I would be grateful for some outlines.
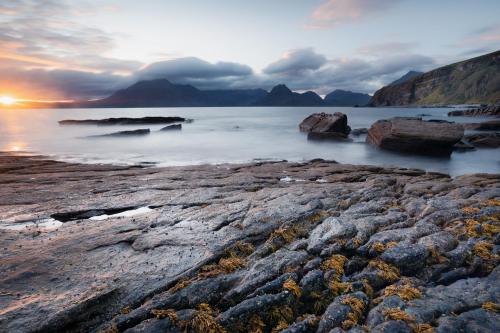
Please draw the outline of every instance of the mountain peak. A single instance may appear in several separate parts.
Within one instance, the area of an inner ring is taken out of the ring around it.
[[[292,94],[292,91],[284,84],[279,84],[275,86],[274,86],[270,92],[270,94]]]
[[[390,85],[395,85],[406,82],[414,78],[423,74],[425,73],[421,72],[410,70],[404,75],[398,79],[389,84]]]

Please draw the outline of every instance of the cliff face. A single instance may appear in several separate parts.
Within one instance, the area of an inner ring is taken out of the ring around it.
[[[442,104],[485,103],[494,103],[500,101],[500,50],[492,53],[439,68],[415,77],[405,82],[384,87],[375,93],[370,103],[373,106],[419,105]]]

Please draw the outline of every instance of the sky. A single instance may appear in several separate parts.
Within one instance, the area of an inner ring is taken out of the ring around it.
[[[0,0],[0,94],[22,99],[49,101],[94,99],[106,96],[139,80],[165,78],[175,83],[190,84],[201,89],[218,89],[269,88],[282,82],[297,92],[311,90],[323,95],[337,89],[371,93],[398,78],[410,70],[424,71],[500,49],[500,0],[196,0]]]

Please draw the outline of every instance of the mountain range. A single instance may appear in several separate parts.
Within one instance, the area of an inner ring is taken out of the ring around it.
[[[349,91],[337,90],[327,95],[324,99],[314,92],[310,91],[302,93],[293,92],[285,85],[281,84],[274,87],[268,92],[262,89],[216,90],[201,90],[189,85],[175,84],[165,79],[155,79],[157,80],[140,81],[103,99],[73,103],[71,107],[149,107],[213,107],[236,106],[343,106],[366,105],[370,100],[371,96],[367,94],[355,93]]]
[[[411,75],[404,80],[398,80],[376,92],[369,105],[376,106],[419,105],[432,105],[486,103],[495,103],[500,101],[500,50],[492,53],[435,69],[419,75]]]

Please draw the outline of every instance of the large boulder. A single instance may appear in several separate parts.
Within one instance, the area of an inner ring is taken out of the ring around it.
[[[309,116],[302,121],[299,126],[300,131],[304,132],[313,133],[313,136],[319,134],[322,136],[326,136],[330,135],[333,137],[347,137],[351,130],[347,123],[347,117],[344,113],[337,112],[333,114],[323,113],[315,113]]]
[[[460,141],[464,133],[463,126],[445,121],[424,121],[420,118],[406,117],[396,117],[388,120],[379,120],[372,125],[369,130],[366,142],[384,149],[403,152],[430,155],[438,155],[449,156],[451,153],[455,144]]]

